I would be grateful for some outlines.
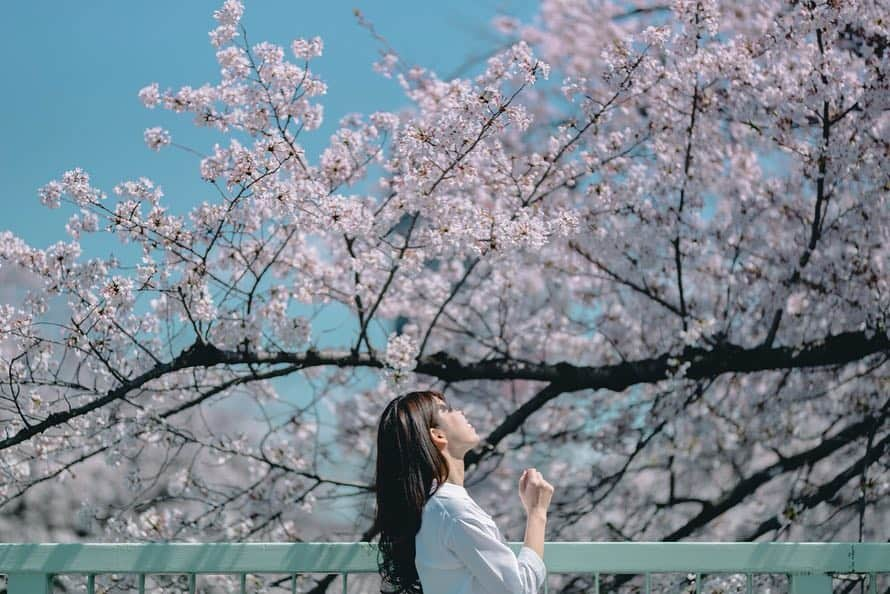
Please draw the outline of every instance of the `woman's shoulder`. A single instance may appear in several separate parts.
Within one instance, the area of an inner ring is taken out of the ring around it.
[[[430,495],[425,505],[425,510],[438,511],[450,511],[456,509],[459,503],[458,501],[453,498],[445,496],[440,492],[436,492]]]
[[[424,509],[424,515],[434,515],[441,516],[444,521],[451,522],[459,520],[470,521],[481,518],[491,519],[479,506],[469,498],[457,497],[452,497],[444,494],[436,493],[431,496]]]
[[[468,506],[467,502],[460,498],[452,497],[440,491],[438,491],[430,496],[424,508],[424,514],[446,515],[448,520],[458,516],[464,514]]]
[[[427,531],[444,532],[446,541],[453,534],[457,532],[477,535],[486,534],[493,538],[500,539],[500,534],[496,524],[492,518],[470,499],[440,497],[432,496],[424,508],[421,530],[426,525]]]

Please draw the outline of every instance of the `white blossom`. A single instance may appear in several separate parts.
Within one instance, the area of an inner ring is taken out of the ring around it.
[[[386,349],[385,362],[391,367],[397,370],[403,371],[412,370],[415,366],[418,346],[415,340],[411,337],[405,334],[399,335],[393,332],[389,337]]]
[[[153,150],[158,151],[164,146],[169,145],[171,141],[171,137],[168,131],[158,127],[145,129],[144,136],[144,140],[147,146]]]

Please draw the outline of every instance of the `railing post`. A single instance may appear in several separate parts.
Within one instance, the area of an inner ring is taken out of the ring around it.
[[[822,574],[791,574],[791,594],[832,594],[832,579],[830,575]]]
[[[43,573],[20,573],[10,572],[8,575],[7,589],[9,594],[50,594],[51,590],[51,575]]]

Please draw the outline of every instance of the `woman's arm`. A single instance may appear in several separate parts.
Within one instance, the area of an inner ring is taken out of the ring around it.
[[[545,531],[547,519],[547,509],[532,510],[528,513],[525,534],[524,545],[534,551],[543,560],[543,552],[545,536]]]
[[[527,520],[525,538],[525,545],[535,551],[542,560],[543,553],[547,513],[554,489],[535,468],[527,468],[522,474],[519,481],[519,491],[520,499],[527,515]]]

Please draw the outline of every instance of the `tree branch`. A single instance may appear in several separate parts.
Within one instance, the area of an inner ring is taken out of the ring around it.
[[[806,368],[846,364],[877,353],[890,352],[890,337],[884,331],[868,336],[864,330],[832,335],[816,343],[794,347],[756,347],[748,349],[726,342],[711,350],[688,346],[679,354],[664,353],[656,357],[596,367],[573,365],[569,363],[535,363],[510,359],[495,359],[464,364],[446,353],[441,352],[422,358],[413,371],[449,382],[484,379],[493,380],[521,379],[547,382],[554,385],[549,391],[542,392],[540,400],[529,401],[522,410],[523,419],[560,393],[589,389],[608,389],[619,392],[636,384],[657,382],[666,379],[683,363],[690,363],[684,376],[689,379],[713,378],[726,373],[749,373],[782,369]],[[321,366],[384,368],[383,362],[370,355],[351,352],[309,350],[298,353],[283,352],[260,354],[242,350],[222,350],[210,344],[196,342],[171,361],[155,367],[107,392],[104,396],[78,407],[51,414],[42,421],[22,429],[12,436],[0,441],[0,450],[16,445],[50,428],[95,410],[167,374],[194,367],[212,367],[216,365],[265,365],[292,364],[295,371]]]
[[[802,509],[809,509],[831,498],[845,485],[856,476],[864,472],[868,467],[882,456],[890,443],[890,433],[874,445],[860,458],[829,481],[821,485],[812,493],[803,497],[793,498],[789,503],[795,504]],[[781,528],[781,514],[777,514],[762,522],[756,529],[746,536],[743,540],[752,541],[767,532]]]
[[[761,486],[777,476],[806,466],[810,466],[834,453],[849,444],[861,438],[863,434],[873,428],[877,429],[882,426],[887,417],[890,400],[883,407],[879,416],[866,418],[848,426],[832,437],[826,438],[813,448],[789,457],[784,458],[738,482],[718,499],[705,505],[701,511],[682,526],[665,537],[663,541],[676,541],[688,536],[698,529],[733,507],[752,494]],[[852,468],[860,468],[856,464]]]

